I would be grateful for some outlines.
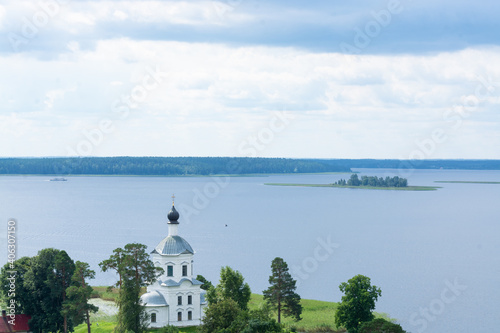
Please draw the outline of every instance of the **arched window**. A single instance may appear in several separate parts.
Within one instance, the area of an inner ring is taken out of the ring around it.
[[[156,322],[157,318],[156,317],[156,313],[151,313],[151,322],[154,323]]]

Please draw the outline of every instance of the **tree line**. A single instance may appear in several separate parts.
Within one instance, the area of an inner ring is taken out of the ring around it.
[[[391,177],[388,176],[384,178],[380,177],[372,176],[362,176],[360,180],[357,174],[352,174],[350,178],[346,181],[345,179],[341,179],[333,183],[334,185],[345,186],[361,186],[384,187],[408,187],[408,182],[406,178],[401,178],[397,176]]]
[[[145,175],[168,176],[197,175],[232,174],[293,173],[348,172],[353,168],[391,168],[403,170],[418,169],[459,169],[482,170],[500,170],[500,160],[387,160],[365,159],[306,159],[231,157],[128,157],[74,157],[20,158],[0,158],[0,174],[29,174],[52,175]]]
[[[474,170],[500,170],[500,160],[481,160],[445,159],[413,159],[408,160],[390,159],[321,159],[320,161],[338,166],[338,167],[361,168],[373,168],[396,169],[404,171],[415,169],[451,169]]]
[[[227,157],[85,157],[79,158],[0,158],[0,174],[30,174],[63,175],[144,175],[167,176],[200,175],[229,174],[296,173],[310,173],[350,171],[350,168],[333,164],[318,160],[275,158],[249,158]]]

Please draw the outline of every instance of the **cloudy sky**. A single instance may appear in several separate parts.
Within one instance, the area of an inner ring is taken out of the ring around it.
[[[0,3],[0,156],[240,156],[346,158],[500,158],[500,19],[500,2],[491,0],[471,1],[460,0],[316,1],[233,0],[213,1],[110,1],[58,0],[26,1],[13,0]]]

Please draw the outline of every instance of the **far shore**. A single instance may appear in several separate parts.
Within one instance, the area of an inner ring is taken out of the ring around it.
[[[118,174],[63,174],[65,175],[57,174],[0,174],[0,177],[5,176],[23,176],[52,177],[65,177],[69,178],[74,177],[160,177],[164,178],[177,177],[253,177],[281,175],[325,175],[348,174],[356,173],[358,172],[344,171],[342,172],[329,172],[307,173],[262,173],[240,174],[213,174],[207,175],[197,174],[175,175],[139,175],[129,174],[131,175],[123,174],[124,175]]]

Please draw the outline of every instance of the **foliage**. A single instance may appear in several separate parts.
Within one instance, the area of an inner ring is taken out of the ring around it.
[[[50,248],[39,251],[38,255],[31,259],[31,268],[26,272],[24,284],[27,289],[32,293],[33,297],[34,306],[30,308],[31,319],[29,325],[33,332],[54,331],[54,332],[72,330],[73,326],[72,319],[68,320],[67,315],[63,315],[62,307],[66,296],[65,291],[67,287],[69,287],[74,270],[74,264],[65,251]]]
[[[32,293],[24,284],[27,272],[31,269],[31,257],[23,257],[14,261],[12,265],[9,262],[2,267],[0,277],[0,287],[3,298],[10,304],[10,300],[14,300],[16,311],[20,313],[32,313],[34,305],[34,296]],[[11,281],[14,284],[15,291],[10,288]],[[15,272],[17,273],[10,273]]]
[[[78,261],[75,264],[75,270],[71,279],[72,281],[72,285],[66,289],[67,299],[63,304],[63,312],[70,315],[74,319],[74,324],[77,325],[85,321],[86,322],[89,333],[91,332],[90,313],[94,313],[98,311],[98,307],[88,303],[91,297],[93,290],[93,288],[86,283],[86,279],[93,279],[95,276],[95,272],[89,268],[89,264]]]
[[[349,180],[341,179],[334,183],[334,185],[349,186],[359,186],[382,187],[407,187],[408,185],[407,179],[396,176],[392,177],[387,176],[385,179],[381,177],[378,178],[374,176],[362,176],[360,180],[357,174],[352,174]]]
[[[378,287],[370,285],[370,278],[362,275],[356,275],[356,276],[343,283],[339,286],[340,290],[345,294],[342,299],[335,314],[335,322],[337,326],[344,326],[350,333],[357,333],[359,326],[362,322],[367,322],[373,320],[374,316],[372,312],[375,308],[375,302],[381,295],[381,291]]]
[[[399,324],[396,324],[381,318],[379,318],[371,321],[362,323],[359,328],[359,333],[406,333]]]
[[[209,303],[208,307],[206,308],[203,323],[200,327],[200,333],[208,333],[217,332],[221,330],[228,329],[238,317],[242,311],[236,301],[230,298],[226,298],[228,299],[223,299],[216,302]]]
[[[288,265],[282,258],[276,257],[271,263],[272,274],[269,278],[269,282],[271,285],[267,290],[263,291],[265,301],[278,311],[278,323],[281,323],[281,311],[286,316],[292,317],[297,321],[301,319],[300,316],[302,312],[302,307],[300,304],[301,297],[295,292],[296,288],[296,281],[291,276],[288,270]]]
[[[282,332],[283,330],[282,325],[272,318],[270,309],[264,302],[263,306],[258,309],[250,310],[247,312],[248,314],[245,325],[241,332],[247,333],[274,332]]]
[[[119,288],[119,295],[117,299],[117,304],[119,309],[117,317],[118,322],[115,331],[123,333],[129,330],[138,333],[145,332],[147,328],[147,316],[144,305],[140,303],[141,288],[153,282],[163,273],[163,269],[155,266],[147,254],[145,245],[136,243],[131,243],[122,248],[115,249],[109,259],[102,261],[99,265],[104,272],[111,268],[117,272],[119,279],[115,285]]]
[[[244,283],[244,279],[241,273],[232,269],[228,266],[221,268],[219,284],[215,287],[210,288],[207,293],[207,299],[209,303],[216,303],[222,300],[233,299],[242,310],[246,310],[251,296],[251,291],[248,283]]]
[[[31,258],[24,257],[12,263],[12,267],[8,264],[3,267],[0,276],[0,286],[4,297],[14,297],[9,295],[9,279],[12,275],[9,271],[17,271],[15,278],[15,290],[16,312],[31,315],[30,326],[33,332],[44,332],[51,331],[64,332],[73,331],[74,326],[84,321],[80,309],[95,309],[92,305],[87,304],[89,298],[92,291],[92,287],[81,289],[81,283],[85,283],[85,278],[93,278],[88,271],[81,271],[82,267],[88,269],[88,264],[80,262],[76,265],[66,252],[51,248],[40,250],[37,256]]]
[[[248,310],[242,310],[234,300],[228,298],[215,303],[210,303],[205,312],[205,316],[203,320],[203,324],[200,328],[201,333],[223,332],[232,333],[249,333],[272,332],[282,332],[282,326],[276,320],[272,318],[269,307],[265,306],[258,309]]]
[[[204,277],[201,275],[197,275],[195,279],[203,283],[200,287],[202,289],[207,291],[214,286],[213,285],[213,284]]]

